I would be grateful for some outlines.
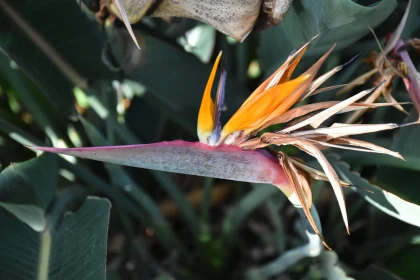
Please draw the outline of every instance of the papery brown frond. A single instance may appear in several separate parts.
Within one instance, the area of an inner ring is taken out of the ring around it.
[[[341,102],[339,101],[326,101],[322,102],[300,106],[292,109],[281,115],[277,117],[273,120],[273,124],[279,124],[289,122],[295,119],[320,110],[329,108]],[[408,104],[407,102],[399,103],[395,103],[375,103],[371,104],[361,103],[354,103],[344,108],[340,111],[336,113],[338,114],[345,113],[358,110],[375,108],[387,106],[394,106],[404,104]],[[272,124],[267,124],[260,128],[265,129]],[[304,119],[299,120],[303,121]]]
[[[279,151],[278,157],[280,164],[284,170],[287,177],[301,205],[295,205],[295,207],[302,207],[303,210],[307,218],[309,223],[314,231],[320,238],[322,242],[327,249],[331,249],[326,243],[315,222],[310,212],[312,205],[312,192],[309,185],[309,179],[304,172],[296,168],[290,158],[283,153]]]
[[[220,0],[216,1],[210,0],[179,0],[175,1],[171,0],[117,0],[123,3],[127,12],[126,16],[129,22],[133,24],[141,20],[144,16],[159,17],[165,19],[176,17],[192,18],[211,25],[217,30],[234,38],[238,41],[243,41],[254,28],[260,30],[280,23],[294,0],[249,0],[245,1],[229,0]],[[110,12],[121,18],[121,15],[115,5],[110,5]],[[115,0],[103,0],[103,2],[111,2]]]
[[[335,123],[330,127],[321,128],[302,131],[294,132],[291,134],[295,137],[303,137],[308,138],[319,135],[324,135],[328,136],[332,139],[333,138],[342,137],[352,135],[356,135],[369,133],[381,131],[386,130],[394,129],[398,127],[398,125],[393,123],[385,124],[347,124]]]
[[[357,86],[365,84],[371,77],[377,73],[378,73],[378,69],[375,68],[364,74],[356,78],[349,83],[349,85],[340,90],[337,94],[338,96],[351,90]]]
[[[363,103],[370,104],[374,103],[383,93],[386,87],[387,87],[391,86],[392,80],[393,79],[386,79],[384,83],[379,84],[376,88],[363,102]],[[346,123],[354,123],[367,111],[365,110],[361,110],[353,113],[347,118]]]
[[[288,179],[298,198],[306,216],[309,222],[313,229],[321,238],[323,240],[322,236],[310,212],[310,210],[312,203],[312,193],[310,196],[310,204],[308,198],[305,194],[305,189],[308,193],[312,191],[310,191],[309,184],[305,177],[306,176],[301,175],[295,167],[290,161],[289,159],[284,153],[280,152],[278,156],[279,161]]]
[[[346,137],[339,137],[341,138],[336,138],[331,141],[330,143],[334,144],[343,145],[348,145],[366,148],[378,153],[381,153],[390,155],[404,160],[404,158],[398,153],[374,144],[369,142],[364,141],[350,138]]]
[[[325,120],[329,118],[333,115],[347,107],[351,104],[355,102],[373,91],[375,89],[373,88],[371,89],[365,90],[339,103],[321,112],[310,118],[309,118],[302,122],[286,129],[282,130],[283,133],[291,132],[292,131],[303,127],[307,125],[310,125],[315,128],[320,126]]]
[[[332,186],[338,201],[345,225],[348,233],[349,233],[346,208],[345,204],[344,195],[340,184],[340,180],[337,174],[323,154],[315,145],[303,139],[282,134],[270,133],[266,133],[261,137],[261,141],[264,143],[272,144],[280,146],[285,145],[292,145],[298,148],[308,154],[316,158],[319,163],[327,176]]]
[[[304,171],[308,173],[307,174],[314,179],[318,180],[329,181],[327,175],[323,172],[314,168],[311,167],[299,161],[299,160],[292,157],[289,157],[289,158],[295,166],[295,167]],[[342,187],[347,187],[351,186],[351,184],[342,180],[340,180],[340,183]]]
[[[345,66],[343,65],[339,65],[328,72],[324,74],[319,77],[314,81],[312,83],[301,98],[301,100],[303,100],[308,97],[312,95],[314,91],[318,89],[322,84],[335,74],[341,70]]]
[[[407,115],[411,115],[399,104],[398,103],[391,94],[392,88],[390,87],[385,87],[382,93],[383,95],[383,96],[388,103],[393,103],[396,105],[393,105],[396,109]]]

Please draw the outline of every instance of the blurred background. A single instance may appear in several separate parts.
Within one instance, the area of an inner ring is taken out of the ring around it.
[[[283,62],[291,52],[317,34],[322,34],[308,50],[298,68],[297,73],[307,68],[336,42],[337,46],[324,65],[321,74],[359,55],[355,60],[327,82],[327,86],[347,83],[372,69],[372,53],[381,51],[368,27],[372,27],[383,46],[385,37],[396,29],[406,9],[407,1],[403,0],[295,0],[282,23],[259,32],[252,32],[240,43],[211,26],[192,19],[176,17],[145,17],[131,26],[142,50],[136,47],[124,24],[109,11],[103,12],[99,0],[19,1],[0,0],[0,221],[0,279],[105,279],[131,279],[420,279],[420,220],[418,179],[420,174],[420,131],[417,126],[367,135],[361,138],[402,153],[407,161],[397,161],[386,156],[331,149],[327,154],[340,176],[365,190],[378,189],[374,197],[349,189],[345,190],[351,235],[347,234],[330,184],[317,181],[312,184],[314,201],[319,213],[325,239],[333,251],[324,250],[319,256],[287,264],[281,256],[307,243],[299,216],[295,209],[275,187],[131,168],[85,160],[44,154],[39,157],[24,145],[42,145],[66,147],[136,144],[179,139],[196,142],[196,119],[203,91],[213,62],[219,51],[223,50],[227,70],[226,109],[221,120],[226,121],[254,89]],[[364,113],[363,121],[369,123],[408,122],[414,119],[391,106]],[[418,36],[420,25],[420,1],[414,1],[401,38],[405,41]],[[309,101],[341,100],[355,92],[370,87],[375,81],[372,77],[365,84],[337,97],[337,89],[316,95]],[[392,83],[392,96],[400,102],[411,102],[401,78]],[[417,66],[419,55],[413,48],[408,51]],[[395,194],[405,203],[399,204],[389,200]],[[289,155],[300,155],[296,149],[284,148]],[[415,115],[412,105],[403,107]],[[310,164],[316,163],[308,157],[302,157]]]

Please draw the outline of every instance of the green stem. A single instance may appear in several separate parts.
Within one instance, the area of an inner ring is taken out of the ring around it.
[[[37,280],[48,280],[49,267],[49,263],[51,250],[51,241],[52,241],[50,229],[46,227],[41,236],[41,242],[40,247],[38,271]]]

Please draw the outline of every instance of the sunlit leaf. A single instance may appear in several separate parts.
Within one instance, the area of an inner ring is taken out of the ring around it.
[[[45,218],[45,211],[55,196],[55,192],[58,178],[58,170],[57,157],[52,155],[46,154],[22,163],[13,164],[0,173],[0,205],[15,215],[16,217],[30,226],[35,230],[40,231],[44,229],[46,223]]]
[[[329,157],[330,161],[342,178],[350,182],[357,187],[356,189],[361,195],[364,198],[371,204],[387,214],[410,224],[420,227],[420,221],[418,218],[420,214],[420,206],[407,201],[379,187],[369,183],[366,179],[362,178],[358,173],[351,171],[349,165],[341,161],[336,157]]]

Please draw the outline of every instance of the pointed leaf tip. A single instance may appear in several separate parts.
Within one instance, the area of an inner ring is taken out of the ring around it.
[[[127,13],[123,4],[121,0],[112,0],[117,7],[122,19],[125,26],[131,37],[138,48],[139,49],[141,49],[139,45],[136,37],[131,26]]]

